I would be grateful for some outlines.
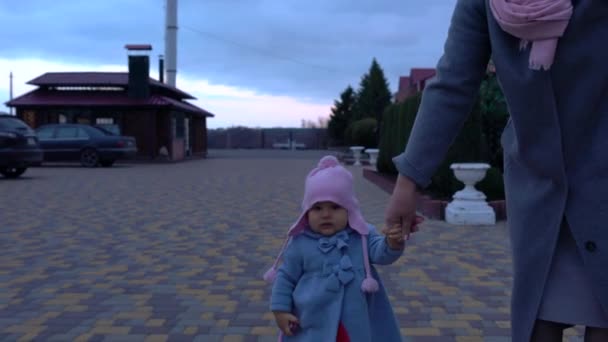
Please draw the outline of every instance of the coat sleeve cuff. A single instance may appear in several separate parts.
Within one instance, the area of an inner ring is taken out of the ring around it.
[[[406,176],[412,180],[416,183],[419,191],[425,188],[430,185],[431,181],[430,177],[423,174],[412,165],[406,157],[404,152],[393,158],[392,160],[396,168],[401,175]]]
[[[283,303],[271,303],[270,308],[271,311],[287,312],[291,312],[292,310],[291,305],[290,305]]]
[[[390,247],[388,243],[385,240],[385,253],[389,256],[401,256],[404,251],[405,247],[405,243],[402,244],[398,249],[394,249]]]

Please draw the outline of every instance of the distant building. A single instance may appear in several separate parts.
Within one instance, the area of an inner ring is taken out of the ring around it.
[[[428,82],[434,78],[436,74],[436,70],[432,68],[411,68],[409,76],[404,76],[400,77],[399,82],[399,86],[398,91],[395,95],[395,102],[399,102],[403,101],[411,96],[416,94],[422,92]]]
[[[164,83],[160,82],[149,77],[149,57],[146,52],[152,49],[150,45],[127,45],[129,72],[56,72],[46,73],[28,82],[39,87],[8,102],[5,105],[16,108],[16,115],[35,128],[46,123],[80,123],[110,127],[124,135],[136,137],[138,147],[138,159],[157,159],[161,150],[166,151],[170,160],[179,160],[189,157],[205,157],[207,153],[207,119],[215,115],[186,101],[195,98],[190,94]]]
[[[401,76],[399,79],[399,87],[397,92],[395,95],[395,102],[401,102],[412,96],[422,92],[428,83],[436,77],[436,69],[432,68],[411,68],[409,76]],[[487,66],[486,73],[491,74],[496,72],[493,62],[490,60]]]

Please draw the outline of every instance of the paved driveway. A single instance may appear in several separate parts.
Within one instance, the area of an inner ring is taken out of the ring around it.
[[[67,165],[29,169],[23,178],[14,181],[0,180],[0,340],[115,341],[276,341],[276,331],[268,306],[269,287],[259,279],[278,251],[284,233],[298,215],[304,177],[324,151],[210,151],[210,159],[174,164],[142,164],[90,169]],[[510,258],[504,224],[488,227],[457,227],[430,220],[411,242],[404,257],[394,264],[380,269],[398,317],[405,341],[509,341]],[[356,189],[367,221],[380,226],[388,195],[362,177],[359,168],[348,166],[356,177]]]

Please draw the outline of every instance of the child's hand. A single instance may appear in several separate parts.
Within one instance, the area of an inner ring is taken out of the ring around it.
[[[411,234],[417,232],[419,229],[419,225],[424,222],[424,217],[417,214],[414,220],[411,225],[411,230],[405,229],[398,224],[396,224],[390,228],[385,228],[381,231],[387,236],[387,242],[390,243],[390,239],[389,232],[391,232],[393,237],[392,242],[400,244],[398,248],[402,248],[402,244],[404,243],[404,240],[409,240]],[[399,229],[401,232],[401,239],[394,237],[395,229]],[[389,246],[393,247],[389,243]]]
[[[403,248],[405,242],[404,239],[404,233],[400,225],[395,225],[391,227],[383,229],[383,233],[385,234],[387,243],[390,248],[395,250]]]
[[[277,325],[282,332],[287,336],[293,336],[297,327],[299,323],[298,319],[292,314],[287,312],[283,312],[273,311]]]

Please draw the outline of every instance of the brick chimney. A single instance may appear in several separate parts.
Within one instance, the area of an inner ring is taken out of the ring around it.
[[[138,98],[146,98],[150,96],[149,77],[149,53],[152,49],[152,46],[148,44],[129,44],[124,46],[128,52],[128,93],[129,97]]]

